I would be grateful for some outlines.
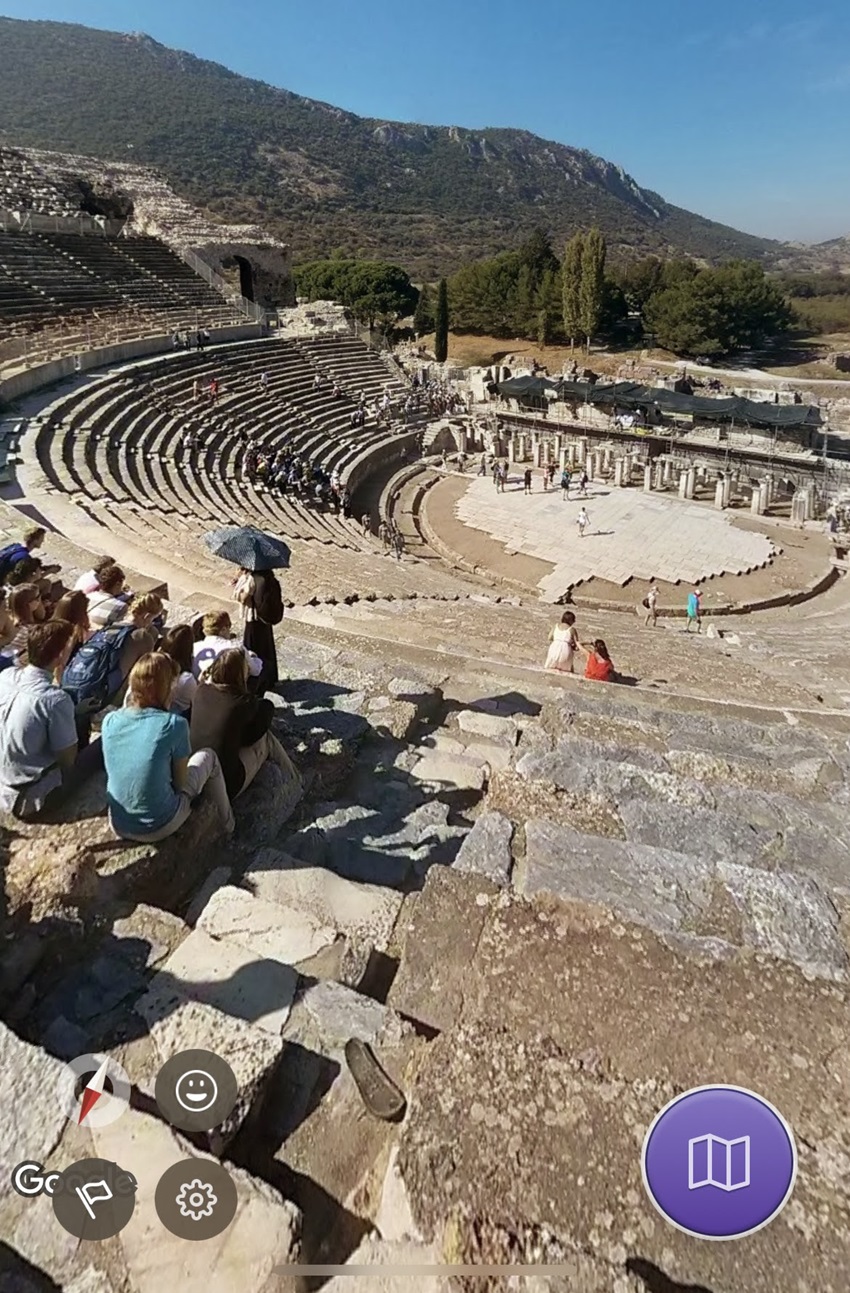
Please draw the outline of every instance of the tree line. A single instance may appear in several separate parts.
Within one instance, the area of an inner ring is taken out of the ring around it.
[[[845,284],[826,275],[768,277],[758,262],[737,259],[713,268],[682,258],[663,260],[654,256],[609,264],[606,241],[597,227],[578,232],[567,242],[560,261],[546,232],[537,229],[518,249],[467,265],[433,289],[426,283],[418,291],[403,268],[383,262],[336,258],[309,262],[295,269],[296,292],[308,299],[334,299],[347,306],[359,321],[393,334],[400,320],[411,318],[415,336],[435,335],[435,352],[440,363],[447,357],[449,332],[535,340],[542,344],[584,345],[646,340],[679,354],[712,356],[760,346],[802,322],[800,305],[812,306],[808,298],[839,299],[845,309],[850,297],[838,296]]]

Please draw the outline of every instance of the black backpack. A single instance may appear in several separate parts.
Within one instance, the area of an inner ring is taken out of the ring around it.
[[[96,631],[89,640],[81,645],[66,666],[62,676],[61,685],[78,706],[84,706],[93,712],[104,707],[121,686],[123,678],[120,668],[121,651],[128,637],[134,630],[131,624]]]

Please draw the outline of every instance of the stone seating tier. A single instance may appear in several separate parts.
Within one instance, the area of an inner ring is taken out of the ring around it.
[[[244,458],[249,445],[273,449],[284,443],[308,461],[318,459],[327,469],[338,468],[344,477],[348,463],[372,452],[378,461],[384,446],[395,452],[396,433],[378,426],[350,430],[351,399],[332,400],[330,380],[315,388],[315,369],[292,343],[272,339],[171,356],[100,378],[58,399],[43,410],[35,442],[36,455],[50,487],[69,497],[89,518],[146,546],[166,543],[188,568],[207,566],[198,543],[203,532],[217,525],[251,522],[294,539],[329,544],[356,551],[376,552],[374,541],[364,537],[358,521],[312,509],[291,496],[278,497],[244,472]],[[195,381],[202,385],[214,375],[222,382],[222,393],[214,407],[192,398]],[[190,449],[185,442],[186,431],[201,426],[199,445]],[[259,381],[260,372],[268,374],[266,388]],[[221,570],[210,561],[209,575]],[[363,383],[376,382],[372,372]]]
[[[33,326],[63,315],[89,316],[93,325],[103,311],[131,311],[137,319],[156,314],[159,331],[180,327],[202,327],[221,323],[223,316],[237,322],[241,317],[238,310],[192,270],[175,252],[155,238],[141,235],[108,238],[94,235],[0,231],[0,317],[16,324]]]

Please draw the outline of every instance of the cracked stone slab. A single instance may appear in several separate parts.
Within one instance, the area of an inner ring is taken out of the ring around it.
[[[485,779],[485,764],[482,760],[460,754],[443,753],[438,750],[426,750],[415,763],[410,775],[417,781],[451,786],[456,789],[482,790]]]
[[[334,926],[318,924],[307,912],[263,900],[240,888],[225,885],[212,895],[197,922],[197,927],[218,940],[236,943],[262,957],[281,962],[285,965],[296,966],[334,943],[338,934]]]
[[[619,915],[660,932],[675,932],[695,922],[710,906],[715,872],[710,863],[688,854],[587,835],[543,818],[526,822],[526,855],[518,878],[520,891],[528,895],[545,892],[561,898],[599,904],[610,908]]]
[[[511,841],[513,834],[513,823],[500,812],[484,812],[475,821],[471,830],[463,841],[453,864],[455,870],[483,876],[500,888],[508,885],[512,866]]]

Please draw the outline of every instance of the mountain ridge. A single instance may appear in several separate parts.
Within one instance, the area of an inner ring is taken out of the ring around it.
[[[619,165],[581,149],[510,127],[437,126],[366,117],[242,75],[189,52],[171,49],[144,33],[112,33],[75,24],[0,18],[0,135],[7,143],[134,160],[159,167],[181,194],[223,218],[261,223],[289,243],[299,259],[339,252],[386,257],[425,277],[448,273],[466,262],[517,246],[537,225],[548,229],[558,245],[577,228],[598,223],[614,254],[686,254],[708,262],[745,255],[775,266],[792,262],[797,252],[790,245],[744,233],[679,208],[640,184]]]

